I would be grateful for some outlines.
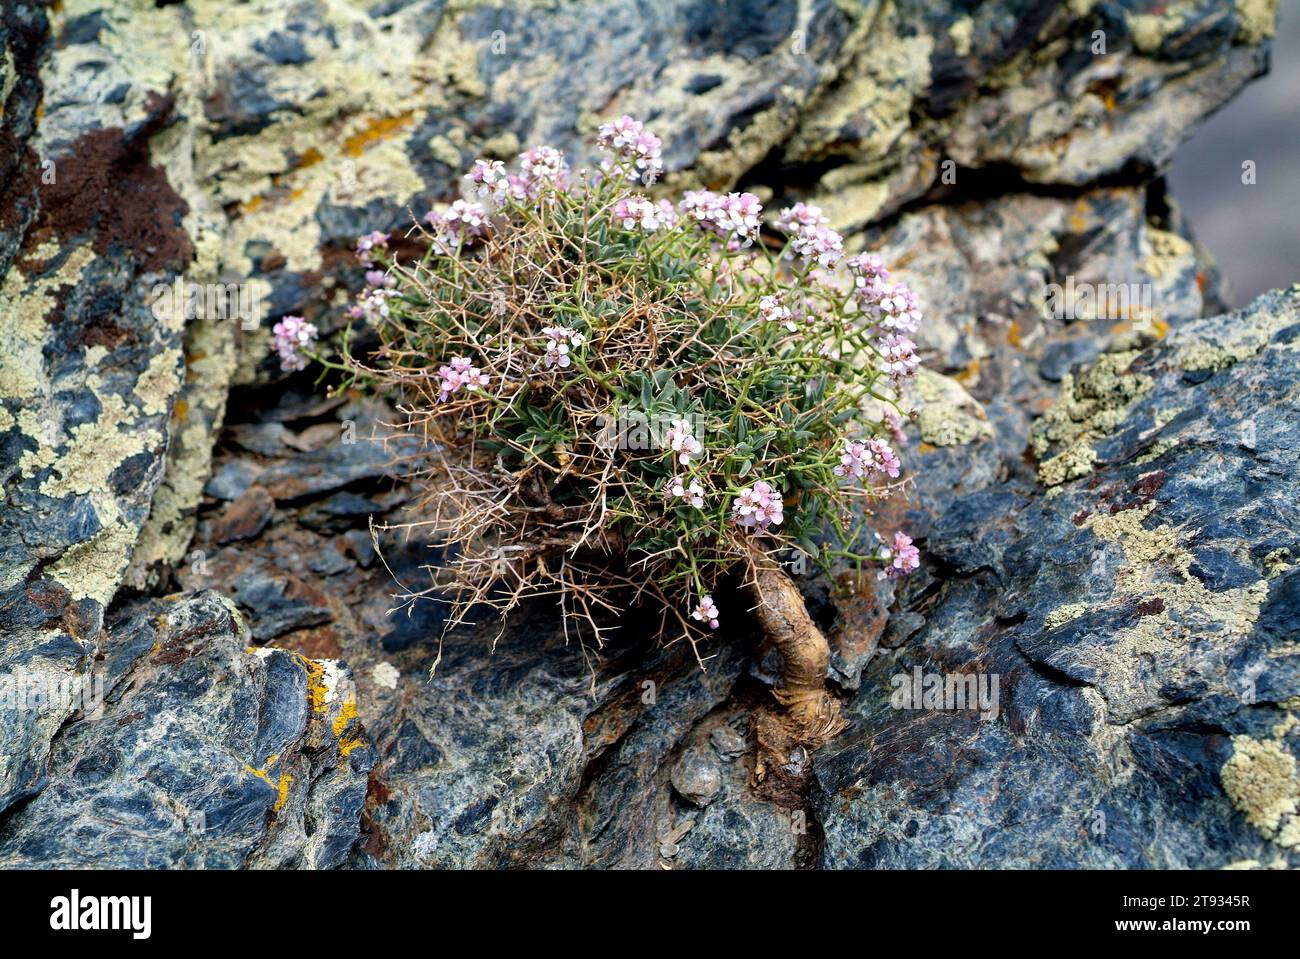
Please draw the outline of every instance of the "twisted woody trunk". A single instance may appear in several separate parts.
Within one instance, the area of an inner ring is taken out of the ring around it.
[[[813,744],[828,741],[844,728],[838,703],[827,690],[825,682],[830,663],[830,649],[826,638],[808,613],[801,593],[785,571],[758,548],[751,548],[752,579],[750,586],[756,602],[755,614],[764,633],[771,639],[783,660],[783,686],[773,692],[785,709],[799,739]]]

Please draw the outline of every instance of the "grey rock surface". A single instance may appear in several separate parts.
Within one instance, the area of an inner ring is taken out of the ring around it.
[[[147,603],[110,627],[106,655],[98,665],[80,716],[58,731],[52,745],[48,787],[0,825],[0,867],[156,868],[328,868],[341,864],[355,842],[372,754],[361,738],[352,681],[338,662],[314,662],[282,649],[254,648],[238,612],[218,594],[203,591],[180,601]]]
[[[1076,441],[1096,451],[1089,472],[1047,492],[1013,483],[964,494],[951,502],[930,531],[928,555],[937,585],[925,626],[902,648],[874,660],[849,708],[853,730],[818,756],[811,799],[825,832],[823,867],[1219,868],[1230,865],[1295,866],[1300,859],[1300,823],[1294,814],[1300,737],[1294,713],[1300,688],[1295,564],[1300,542],[1295,483],[1300,415],[1300,287],[1264,296],[1243,311],[1190,324],[1146,352],[1107,355],[1110,418],[1095,419]],[[900,709],[895,693],[919,674],[998,680],[996,717],[982,719],[973,708]],[[1081,416],[1077,395],[1066,391],[1056,405]]]
[[[66,0],[53,15],[30,3],[0,8],[0,99],[0,677],[48,687],[110,678],[103,716],[83,715],[74,702],[17,710],[0,725],[0,863],[75,863],[91,849],[118,865],[406,868],[441,866],[788,867],[959,863],[1163,863],[1178,842],[1203,843],[1203,861],[1278,862],[1294,840],[1294,750],[1285,655],[1262,656],[1295,622],[1277,530],[1245,516],[1194,542],[1195,522],[1245,509],[1242,490],[1274,503],[1288,489],[1261,446],[1207,453],[1200,432],[1227,429],[1226,398],[1247,404],[1267,440],[1282,380],[1234,381],[1263,357],[1284,368],[1288,348],[1213,344],[1210,366],[1146,358],[1253,328],[1247,315],[1199,328],[1197,318],[1219,312],[1213,269],[1156,178],[1179,141],[1266,65],[1275,3],[848,3],[788,0],[447,4],[440,0],[267,2]],[[903,584],[838,596],[821,580],[802,583],[834,646],[832,673],[854,725],[832,748],[759,781],[754,760],[773,662],[747,622],[726,625],[703,663],[635,628],[589,663],[547,609],[447,640],[435,605],[392,609],[441,554],[408,529],[407,491],[389,477],[394,450],[369,441],[393,412],[353,395],[326,401],[268,358],[269,321],[293,311],[334,332],[361,277],[349,250],[363,231],[398,228],[452,192],[469,161],[551,141],[584,162],[598,122],[626,111],[645,117],[664,140],[668,187],[753,188],[773,207],[797,198],[821,203],[855,248],[878,247],[926,302],[925,363],[905,457],[915,496],[881,510],[926,547],[927,567]],[[1025,672],[1001,723],[972,726],[940,714],[909,726],[878,702],[883,675],[929,658]],[[1106,814],[1112,845],[1092,844],[1053,818],[1035,846],[1030,823],[1061,798],[1016,769],[1011,750],[1042,775],[1069,735],[1074,756],[1139,756],[1131,790],[1104,794],[1095,777],[1059,782],[1074,806]],[[1128,481],[1107,503],[1144,497],[1142,455],[1169,475],[1146,505],[1170,547],[1117,587],[1130,529],[1099,540],[1134,509],[1073,525],[1108,472]],[[1043,317],[1043,287],[1069,278],[1149,285],[1154,308],[1135,316]],[[1210,633],[1196,654],[1165,661],[1134,639],[1134,666],[1081,633],[1130,630],[1130,599],[1142,624]],[[237,284],[253,316],[192,315],[160,293],[176,283]],[[1256,675],[1259,702],[1232,710],[1219,659],[1235,657]],[[1112,620],[1061,620],[1042,644],[1040,595]],[[1257,598],[1253,641],[1241,640],[1235,595]],[[969,735],[986,736],[987,771],[953,779],[981,759],[959,749]],[[1180,797],[1145,771],[1186,768]],[[1122,592],[1149,573],[1173,596]],[[992,787],[1003,789],[995,823],[979,813]],[[1146,396],[1169,398],[1144,421]],[[943,853],[943,829],[967,843]],[[1098,541],[1101,566],[1079,566]],[[1139,727],[1147,739],[1107,747]]]

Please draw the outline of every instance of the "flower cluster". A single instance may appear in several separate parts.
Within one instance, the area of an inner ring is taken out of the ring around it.
[[[800,202],[782,211],[776,225],[790,236],[789,254],[799,256],[823,268],[834,267],[843,256],[843,240],[839,233],[829,228],[829,220],[818,207]]]
[[[536,198],[546,192],[566,190],[568,183],[568,166],[561,152],[549,146],[537,146],[521,154],[519,159],[522,176],[521,184],[523,191],[528,198]]]
[[[638,230],[648,233],[664,228],[671,228],[677,224],[677,215],[671,203],[667,200],[661,200],[657,203],[639,195],[621,199],[614,204],[613,215],[625,230]]]
[[[751,245],[758,235],[761,225],[760,217],[762,209],[760,200],[752,193],[730,193],[724,196],[706,190],[686,192],[680,206],[682,215],[700,227],[718,236],[726,245],[727,249],[734,251]]]
[[[919,550],[913,543],[912,538],[903,532],[896,532],[891,546],[883,549],[883,558],[889,561],[888,566],[878,574],[880,579],[896,579],[906,575],[919,567]]]
[[[358,239],[355,254],[358,261],[365,266],[369,266],[373,264],[376,253],[381,250],[386,250],[388,246],[389,235],[380,231],[373,231]]]
[[[872,438],[864,442],[850,440],[845,438],[839,464],[832,470],[836,476],[866,479],[878,474],[896,478],[900,475],[901,462],[890,446],[882,439]]]
[[[691,614],[692,619],[701,622],[707,622],[711,629],[717,629],[719,625],[719,612],[711,595],[703,595],[700,600],[699,604]]]
[[[488,376],[475,366],[469,358],[458,356],[452,358],[449,364],[440,366],[438,371],[439,401],[444,403],[453,394],[463,389],[478,389],[485,388],[489,382]]]
[[[372,326],[376,326],[390,318],[389,298],[393,295],[391,290],[379,287],[369,287],[358,298],[357,302],[347,310],[347,315],[352,319],[360,319]]]
[[[865,252],[849,258],[845,262],[855,280],[855,286],[861,288],[873,285],[878,281],[888,281],[890,274],[880,254]]]
[[[877,279],[869,284],[857,287],[857,297],[859,305],[863,312],[888,330],[907,335],[916,332],[921,316],[918,297],[904,283],[891,283]]]
[[[311,346],[317,340],[318,332],[316,327],[299,316],[287,315],[274,325],[272,332],[274,347],[279,356],[282,370],[289,372],[295,372],[306,368],[307,360],[301,351]]]
[[[780,494],[766,481],[758,481],[751,487],[744,487],[735,498],[732,506],[734,522],[745,528],[761,531],[783,523],[783,502]]]
[[[703,447],[699,440],[693,435],[693,427],[688,420],[678,418],[673,420],[665,435],[665,441],[669,447],[677,456],[678,462],[684,466],[689,465],[692,458],[698,457],[703,454]]]
[[[604,124],[599,128],[598,141],[601,146],[613,152],[629,166],[628,175],[633,178],[639,175],[644,184],[649,185],[657,179],[663,168],[661,153],[662,144],[660,138],[645,129],[641,122],[629,116],[625,116]]]
[[[676,475],[670,478],[667,485],[666,495],[669,500],[678,499],[684,499],[697,509],[704,506],[704,489],[699,480]]]
[[[877,346],[882,355],[881,369],[897,384],[904,379],[913,375],[920,363],[915,353],[915,345],[906,335],[890,333],[881,337]]]
[[[487,210],[480,204],[462,199],[457,199],[444,211],[431,211],[425,215],[425,219],[434,238],[435,247],[445,254],[452,253],[461,246],[470,244],[483,238],[487,231]]]
[[[580,332],[563,327],[545,327],[541,331],[546,340],[546,348],[544,356],[545,365],[549,368],[553,367],[568,368],[571,364],[570,352],[571,348],[580,347],[585,341],[584,335]]]
[[[511,197],[512,193],[511,177],[507,174],[503,161],[479,159],[465,176],[465,181],[468,192],[481,198],[502,203]]]

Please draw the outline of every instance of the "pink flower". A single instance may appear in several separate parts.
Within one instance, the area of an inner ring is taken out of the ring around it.
[[[546,327],[541,331],[547,337],[546,352],[544,357],[545,365],[549,368],[553,367],[568,368],[571,364],[570,351],[571,347],[580,347],[586,340],[582,333],[562,327]]]
[[[890,275],[881,256],[875,253],[860,253],[848,259],[846,263],[849,269],[855,276],[855,285],[859,287],[869,286],[876,280],[887,281]]]
[[[307,358],[301,355],[300,351],[311,346],[317,340],[318,332],[316,327],[299,316],[287,315],[273,326],[273,345],[279,356],[282,370],[289,372],[299,371],[306,368],[308,362]]]
[[[628,176],[633,179],[639,174],[643,183],[649,185],[654,182],[662,171],[661,139],[645,129],[641,121],[625,115],[619,119],[603,124],[598,131],[598,141],[602,147],[613,152],[629,165]]]
[[[375,288],[392,289],[396,284],[395,278],[380,270],[368,270],[365,274],[365,281],[368,287]]]
[[[792,206],[781,211],[776,222],[777,228],[789,234],[797,234],[829,225],[829,220],[818,206],[798,202]]]
[[[698,479],[691,479],[678,475],[669,479],[666,488],[666,496],[669,500],[676,499],[685,499],[696,508],[702,508],[704,504],[704,489]]]
[[[477,196],[501,202],[511,196],[511,185],[503,161],[478,159],[464,178],[470,191]]]
[[[680,205],[683,216],[692,220],[703,229],[713,233],[726,242],[729,249],[734,250],[749,246],[757,236],[760,228],[761,203],[753,193],[730,193],[725,198],[709,191],[687,191]]]
[[[692,458],[701,456],[703,452],[703,446],[693,434],[691,424],[686,419],[674,419],[665,435],[665,441],[677,456],[678,461],[682,466],[689,465]]]
[[[461,199],[454,201],[444,212],[431,211],[424,217],[434,236],[434,244],[442,253],[450,255],[463,245],[468,245],[486,236],[487,210],[480,204]]]
[[[364,265],[369,266],[373,263],[375,252],[387,248],[390,235],[379,231],[373,231],[358,239],[355,252],[357,260]]]
[[[915,333],[921,316],[918,297],[904,283],[890,283],[877,278],[856,289],[859,306],[865,314],[886,329],[907,334]]]
[[[453,357],[449,364],[440,366],[438,372],[440,393],[439,401],[444,402],[453,394],[463,389],[476,389],[485,388],[489,382],[489,377],[474,366],[468,357]]]
[[[881,474],[896,478],[900,475],[901,462],[888,444],[876,437],[865,442],[853,441],[846,438],[844,442],[839,464],[833,469],[834,475],[859,479],[869,478],[873,474]]]
[[[712,597],[708,595],[703,595],[696,609],[690,614],[693,619],[700,622],[708,622],[711,629],[717,629],[719,625],[719,612]]]
[[[549,190],[564,190],[567,186],[569,172],[563,154],[554,148],[545,145],[535,147],[521,154],[519,158],[522,176],[522,187],[528,198],[535,198]]]
[[[906,575],[919,567],[919,549],[914,545],[911,537],[901,532],[895,532],[892,548],[887,547],[882,550],[882,559],[890,561],[884,570],[879,573],[879,579],[896,579]]]
[[[792,207],[783,210],[777,220],[777,227],[790,234],[790,254],[800,256],[826,268],[833,267],[843,256],[843,240],[839,233],[829,228],[829,220],[818,207],[802,203],[797,203]]]
[[[370,326],[377,326],[384,320],[388,319],[390,315],[388,300],[394,293],[386,289],[373,287],[363,292],[359,297],[357,303],[348,309],[348,316],[353,319],[364,319]]]
[[[761,531],[771,526],[780,525],[783,521],[783,503],[780,495],[767,482],[758,481],[752,487],[743,488],[732,503],[733,519],[740,526]]]
[[[882,354],[882,362],[881,369],[889,375],[895,383],[913,375],[919,365],[919,361],[915,354],[916,345],[905,335],[890,333],[878,339],[877,348]]]
[[[792,311],[782,303],[780,297],[772,294],[761,298],[759,302],[759,309],[760,315],[765,322],[781,323],[791,332],[796,331],[797,326],[794,320]]]
[[[625,230],[639,230],[649,233],[662,228],[670,228],[676,224],[677,216],[671,204],[666,200],[662,200],[657,204],[644,197],[635,196],[621,199],[614,204],[613,215]]]

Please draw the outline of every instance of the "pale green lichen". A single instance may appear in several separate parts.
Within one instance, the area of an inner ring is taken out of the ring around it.
[[[1295,307],[1285,305],[1276,309],[1255,309],[1240,311],[1211,323],[1199,323],[1171,334],[1168,341],[1174,352],[1174,360],[1180,368],[1189,372],[1218,371],[1255,355],[1267,344],[1275,333],[1298,322]],[[1296,349],[1295,342],[1277,347],[1281,349]],[[1300,285],[1293,285],[1288,292],[1300,292]]]
[[[114,522],[93,536],[67,550],[59,560],[47,567],[46,574],[67,588],[74,600],[92,599],[107,607],[118,587],[123,569],[127,564],[138,533],[134,527],[122,522]]]
[[[1087,603],[1074,603],[1060,606],[1050,611],[1044,619],[1044,626],[1048,629],[1055,629],[1078,618],[1088,611],[1089,607]]]
[[[1064,447],[1063,451],[1039,463],[1039,481],[1048,487],[1089,474],[1097,454],[1090,443],[1114,430],[1123,420],[1131,403],[1149,390],[1153,384],[1149,376],[1129,372],[1136,350],[1103,355],[1087,370],[1077,376],[1068,373],[1063,377],[1060,392],[1050,408],[1034,423],[1030,433],[1030,444],[1035,455],[1041,458],[1053,447]]]
[[[1108,698],[1133,700],[1141,695],[1140,680],[1134,669],[1135,656],[1164,656],[1172,643],[1187,642],[1197,636],[1244,636],[1250,632],[1268,595],[1268,582],[1262,579],[1242,587],[1215,591],[1206,587],[1190,570],[1195,558],[1182,544],[1182,530],[1165,524],[1146,525],[1156,508],[1155,501],[1113,513],[1105,511],[1088,516],[1084,525],[1103,542],[1121,546],[1125,564],[1115,572],[1113,603],[1125,605],[1159,599],[1161,608],[1149,610],[1131,625],[1115,629],[1106,645],[1094,648],[1090,654],[1098,659],[1097,665],[1108,678]],[[1225,679],[1226,691],[1233,689]]]
[[[1300,848],[1300,816],[1297,811],[1300,800],[1300,787],[1295,759],[1276,742],[1239,735],[1233,737],[1233,754],[1220,770],[1221,783],[1233,804],[1262,835],[1285,848]]]
[[[960,57],[968,56],[971,50],[971,46],[973,30],[973,20],[968,16],[961,16],[949,28],[948,33],[953,45],[955,54]]]
[[[1245,44],[1254,45],[1275,35],[1277,15],[1279,0],[1236,0],[1235,5],[1240,20],[1237,37]]]
[[[993,436],[993,429],[982,407],[956,380],[921,367],[917,372],[911,395],[917,409],[917,421],[922,441],[942,447],[964,445]]]
[[[1161,14],[1126,13],[1127,24],[1135,46],[1139,52],[1148,55],[1155,54],[1166,40],[1183,29],[1185,22],[1184,4],[1169,4]]]

